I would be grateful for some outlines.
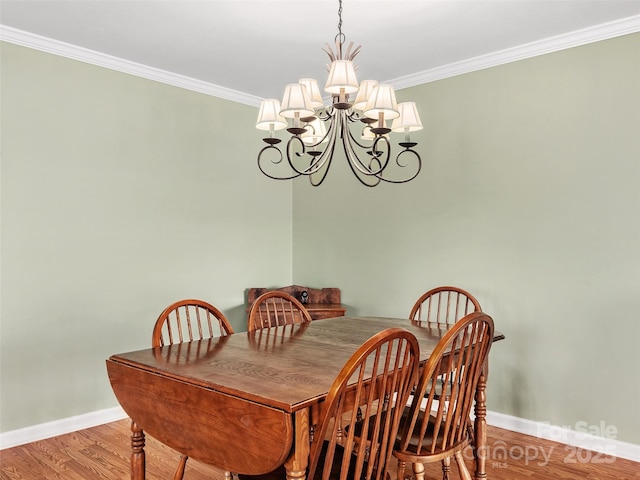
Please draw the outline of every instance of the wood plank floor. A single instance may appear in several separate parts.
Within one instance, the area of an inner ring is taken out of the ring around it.
[[[129,479],[130,432],[128,419],[0,451],[0,480],[30,480],[53,479],[78,480]],[[488,479],[493,480],[584,480],[640,480],[640,463],[604,455],[496,428],[488,427]],[[147,436],[147,479],[171,479],[178,460],[178,453]],[[222,470],[191,460],[187,464],[185,480],[224,480]],[[439,464],[427,466],[427,478],[440,479],[441,475]],[[459,480],[457,470],[452,464],[451,480]],[[470,471],[473,464],[469,461]]]

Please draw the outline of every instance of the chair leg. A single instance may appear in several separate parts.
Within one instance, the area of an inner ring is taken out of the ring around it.
[[[406,462],[399,460],[398,459],[397,470],[397,480],[405,480],[405,474]]]
[[[176,471],[174,475],[174,480],[182,480],[183,478],[187,460],[188,460],[188,456],[182,455],[181,455],[179,463]]]
[[[450,465],[451,457],[447,457],[442,460],[443,480],[449,480]]]
[[[472,480],[471,476],[468,470],[463,458],[462,451],[455,452],[455,458],[460,476],[461,480]]]
[[[413,469],[415,480],[425,480],[425,469],[424,464],[420,463],[414,463],[413,465]]]

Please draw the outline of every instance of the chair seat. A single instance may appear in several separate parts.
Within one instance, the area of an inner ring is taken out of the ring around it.
[[[442,448],[443,440],[442,429],[439,429],[440,433],[437,438],[433,450],[425,451],[425,447],[419,445],[419,440],[415,434],[412,435],[408,446],[403,453],[398,451],[400,438],[398,438],[396,448],[394,451],[394,456],[401,460],[407,459],[411,456],[412,461],[425,461],[427,457],[431,461],[438,459],[440,455],[445,456],[450,456],[452,451],[458,451],[463,449],[472,442],[468,430],[463,437],[452,445],[448,445],[445,449]],[[437,418],[430,414],[425,438],[429,440],[430,445]],[[406,408],[402,415],[401,426],[404,425],[409,413],[409,408]],[[426,412],[421,410],[418,416],[418,423],[422,423]],[[425,459],[419,460],[422,453],[425,455]],[[418,452],[420,446],[420,454]]]
[[[452,446],[448,446],[445,450],[448,452],[447,455],[451,454],[452,449],[457,450],[461,450],[471,443],[471,437],[468,431],[462,438]],[[418,451],[419,441],[416,435],[412,435],[408,448],[405,451],[405,453],[414,457],[418,456]],[[430,415],[427,429],[425,437],[429,439],[433,436],[434,426],[435,428],[436,416]],[[400,427],[404,426],[411,409],[407,406],[404,410],[400,422]],[[431,461],[444,451],[442,448],[436,448],[427,454],[431,459]],[[355,436],[359,437],[362,430],[364,419],[355,424]],[[418,416],[418,423],[422,423],[426,412],[421,410]],[[442,431],[437,439],[437,445],[442,445],[443,437]],[[399,449],[399,445],[401,432],[399,432],[396,441],[395,450]],[[348,433],[349,427],[345,427],[345,434]],[[400,458],[400,457],[394,453],[395,457]],[[424,453],[425,450],[420,451]]]

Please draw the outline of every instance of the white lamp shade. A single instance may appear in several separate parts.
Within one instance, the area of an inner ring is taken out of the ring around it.
[[[288,125],[286,119],[280,115],[280,102],[276,99],[264,99],[261,103],[256,124],[256,128],[260,130],[278,130],[286,128]]]
[[[306,144],[316,144],[322,140],[326,133],[326,128],[324,123],[325,122],[316,117],[313,121],[305,125],[306,131],[301,136],[302,141]],[[325,137],[324,142],[328,141]]]
[[[358,91],[358,84],[354,69],[353,62],[348,60],[336,60],[331,63],[329,75],[325,87],[325,91],[332,94],[340,94],[342,89],[345,94],[354,93]]]
[[[397,104],[394,90],[392,86],[388,84],[379,84],[373,91],[368,101],[364,111],[365,116],[376,119],[379,119],[379,113],[383,113],[386,120],[397,118],[400,115]]]
[[[310,99],[311,104],[314,109],[319,108],[323,106],[323,102],[322,98],[317,81],[311,78],[304,78],[299,80],[299,83],[305,86]]]
[[[398,109],[400,113],[399,117],[394,119],[391,126],[392,131],[397,132],[411,132],[420,130],[423,128],[417,109],[415,102],[403,102],[398,104]]]
[[[353,105],[353,108],[361,111],[365,109],[368,100],[372,92],[379,83],[375,80],[363,80],[360,85],[356,99]]]
[[[314,116],[314,111],[307,90],[304,86],[299,83],[295,83],[286,85],[280,110],[280,114],[284,117],[289,118],[295,118],[297,112],[300,118]]]

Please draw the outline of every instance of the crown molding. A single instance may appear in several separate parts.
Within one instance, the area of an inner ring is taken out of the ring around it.
[[[386,81],[397,89],[406,88],[488,68],[529,58],[604,40],[633,33],[640,32],[640,15],[633,16],[556,36],[538,41],[453,63],[432,69]]]
[[[640,14],[622,19],[492,53],[409,75],[388,80],[396,89],[407,88],[524,59],[616,37],[640,31]],[[6,26],[0,24],[0,40],[88,63],[186,89],[212,96],[248,105],[258,107],[262,98],[178,74],[140,64]]]
[[[68,58],[99,66],[193,91],[228,100],[252,106],[259,106],[262,99],[256,96],[206,82],[189,77],[126,60],[49,38],[37,35],[0,24],[0,40]]]

